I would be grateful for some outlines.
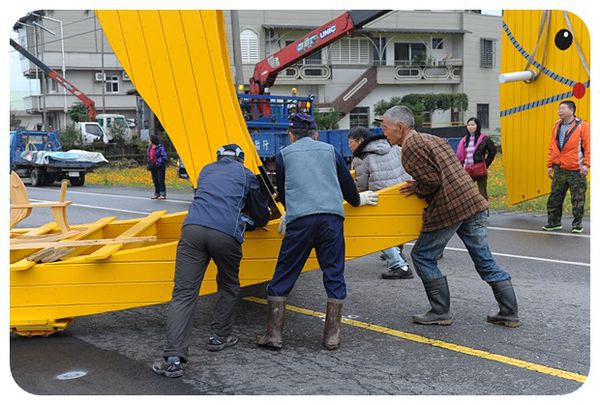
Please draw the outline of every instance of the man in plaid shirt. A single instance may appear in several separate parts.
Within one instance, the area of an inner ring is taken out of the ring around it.
[[[448,242],[456,232],[467,248],[480,277],[490,285],[499,306],[499,312],[487,317],[488,322],[514,327],[519,327],[518,307],[510,275],[499,267],[493,259],[488,243],[487,229],[488,203],[480,194],[469,176],[461,165],[448,143],[443,139],[429,134],[417,132],[414,128],[415,122],[411,110],[404,106],[394,106],[383,115],[382,129],[389,142],[402,147],[402,166],[414,178],[399,190],[406,196],[415,195],[429,203],[423,213],[423,223],[421,232],[411,252],[411,256],[416,271],[424,285],[431,308],[427,313],[413,316],[413,322],[426,325],[450,325],[452,321],[448,284],[437,265],[437,258],[443,251]]]

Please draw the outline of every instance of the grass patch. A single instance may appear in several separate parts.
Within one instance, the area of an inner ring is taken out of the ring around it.
[[[497,210],[509,210],[506,199],[507,193],[504,173],[503,158],[503,154],[497,154],[495,159],[488,171],[488,192],[490,208]],[[546,195],[514,205],[510,211],[537,212],[546,212],[546,206],[548,195]],[[572,208],[570,192],[568,192],[563,205],[563,213],[572,213]],[[585,214],[590,215],[590,201],[589,182],[588,184],[588,192],[586,193]],[[543,167],[541,170],[545,170]]]
[[[86,184],[92,185],[133,187],[146,188],[152,191],[154,190],[151,173],[145,167],[125,168],[102,167],[86,175]],[[172,166],[166,168],[165,182],[167,190],[172,189],[184,190],[188,189],[192,189],[191,183],[185,179],[181,179],[177,177],[177,168]]]

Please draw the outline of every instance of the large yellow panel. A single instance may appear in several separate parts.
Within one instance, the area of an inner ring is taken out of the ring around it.
[[[222,11],[202,10],[98,10],[96,14],[102,26],[104,33],[135,87],[148,105],[155,113],[172,141],[190,176],[191,183],[195,186],[198,174],[204,165],[214,161],[217,149],[225,143],[238,143],[246,153],[245,165],[258,175],[261,163],[240,111],[231,75],[225,39],[224,20]]]
[[[10,269],[10,305],[11,327],[24,333],[30,330],[44,331],[50,333],[58,327],[55,321],[79,316],[161,303],[170,300],[175,263],[176,249],[180,229],[187,212],[162,216],[152,228],[159,241],[140,247],[126,245],[106,259],[93,261],[85,260],[92,251],[87,250],[80,255],[52,263],[38,263],[24,270]],[[344,203],[345,217],[346,261],[390,247],[416,239],[421,228],[424,203],[415,197],[406,198],[400,194],[398,185],[379,191],[380,201],[378,205],[355,208]],[[266,228],[246,233],[240,270],[241,286],[256,284],[270,280],[274,271],[282,239],[277,230],[280,219],[270,221]],[[105,237],[113,237],[136,225],[141,220],[108,221],[100,233]],[[200,294],[207,294],[216,292],[216,269],[211,261],[204,280]],[[314,250],[302,271],[318,268]]]
[[[540,77],[532,83],[513,82],[500,85],[501,134],[509,205],[541,196],[550,192],[550,181],[547,176],[546,164],[552,125],[558,120],[557,110],[560,102],[569,99],[574,101],[577,106],[576,115],[585,120],[590,121],[590,78],[583,66],[582,57],[589,65],[590,39],[588,31],[582,20],[572,13],[567,13],[573,29],[568,26],[563,10],[553,10],[550,14],[549,36],[547,42],[542,38],[535,57],[536,62],[531,68],[536,71],[541,71]],[[505,73],[523,71],[527,64],[527,58],[532,54],[538,40],[539,29],[543,10],[504,10],[503,15],[503,29],[500,72]],[[580,44],[582,51],[581,57],[573,40],[572,46],[562,50],[556,46],[555,37],[562,30],[568,30]],[[574,86],[583,86],[584,92],[574,95]],[[544,51],[547,55],[542,66]]]

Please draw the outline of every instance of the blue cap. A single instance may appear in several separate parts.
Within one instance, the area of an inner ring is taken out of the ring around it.
[[[240,146],[236,144],[227,144],[219,148],[216,153],[217,157],[217,160],[225,156],[229,156],[238,159],[242,161],[244,160],[244,153]]]
[[[313,117],[305,113],[296,113],[291,116],[289,123],[289,129],[310,129],[315,130],[317,129],[316,124]]]

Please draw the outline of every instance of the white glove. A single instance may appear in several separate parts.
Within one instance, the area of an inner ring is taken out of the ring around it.
[[[359,193],[360,199],[360,206],[367,205],[377,205],[379,199],[378,194],[372,191],[368,190],[363,192]]]
[[[281,220],[279,225],[278,228],[278,232],[283,236],[285,236],[286,230],[286,216],[287,215],[283,214],[280,219]]]

